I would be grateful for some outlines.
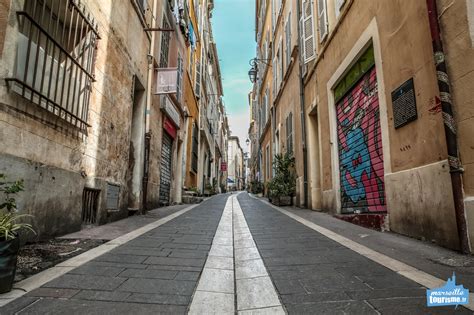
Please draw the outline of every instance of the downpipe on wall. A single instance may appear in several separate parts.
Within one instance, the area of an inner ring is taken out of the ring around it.
[[[149,167],[150,145],[151,139],[150,120],[150,116],[153,96],[152,92],[152,88],[154,71],[154,49],[156,37],[156,32],[151,32],[151,36],[150,45],[148,56],[148,68],[147,83],[146,100],[145,121],[145,128],[144,159],[144,166],[142,185],[142,213],[146,212],[149,172]],[[158,0],[153,0],[152,9],[152,18],[151,27],[156,28],[157,23],[157,19],[156,15],[157,11],[157,4]]]
[[[462,178],[463,169],[459,158],[457,140],[456,124],[453,115],[453,106],[450,91],[450,83],[445,60],[445,56],[441,38],[441,30],[438,18],[438,13],[436,0],[426,0],[431,34],[434,57],[437,75],[437,80],[442,108],[442,112],[448,155],[455,211],[456,220],[461,251],[466,254],[471,252],[469,237],[467,227],[465,210],[464,205],[464,198]]]
[[[300,105],[302,137],[303,161],[303,169],[304,191],[304,203],[303,207],[308,209],[308,166],[306,138],[307,137],[306,132],[305,109],[304,81],[303,72],[304,65],[303,63],[303,59],[301,54],[302,50],[301,43],[298,47],[299,71],[299,83]],[[297,20],[300,21],[301,19],[301,1],[297,1]],[[298,21],[297,25],[298,39],[300,39],[302,35],[301,25]]]

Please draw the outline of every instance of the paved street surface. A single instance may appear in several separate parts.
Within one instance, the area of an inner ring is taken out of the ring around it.
[[[362,314],[473,313],[464,308],[426,308],[426,289],[414,282],[334,241],[245,193],[216,196],[172,220],[53,280],[0,308],[0,314],[183,314],[285,314]]]

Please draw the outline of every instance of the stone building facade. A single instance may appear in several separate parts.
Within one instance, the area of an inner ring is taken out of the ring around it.
[[[195,94],[196,79],[195,59],[199,57],[194,51],[201,43],[191,29],[196,29],[194,11],[211,7],[208,2],[144,0],[117,1],[77,0],[27,0],[21,1],[1,0],[0,5],[0,140],[2,147],[0,154],[0,172],[11,180],[25,179],[25,191],[18,197],[18,211],[33,215],[33,223],[41,239],[79,230],[83,225],[104,223],[160,206],[181,203],[183,188],[197,183],[197,179],[189,178],[189,145],[192,141],[193,125],[200,129],[200,103]]]

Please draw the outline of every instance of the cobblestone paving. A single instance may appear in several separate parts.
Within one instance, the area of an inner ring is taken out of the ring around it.
[[[442,313],[471,314],[471,312],[460,306],[455,312],[453,307],[447,308],[442,307],[426,308],[426,289],[414,282],[366,258],[279,212],[268,205],[245,194],[241,194],[238,198],[254,240],[288,314],[435,314]]]
[[[214,197],[188,212],[165,224],[133,240],[50,282],[1,308],[0,314],[81,314],[182,314],[186,313],[212,243],[228,194]]]

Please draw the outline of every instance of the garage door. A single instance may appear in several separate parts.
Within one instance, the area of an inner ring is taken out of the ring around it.
[[[373,66],[358,80],[338,102],[336,106],[337,118],[337,130],[339,155],[341,200],[342,213],[383,212],[387,210],[385,197],[383,155],[380,122],[379,104],[377,90],[376,70]]]
[[[160,194],[159,201],[161,205],[170,205],[171,176],[172,164],[172,149],[173,139],[168,133],[164,131],[163,134],[161,156],[161,165],[160,188]]]

